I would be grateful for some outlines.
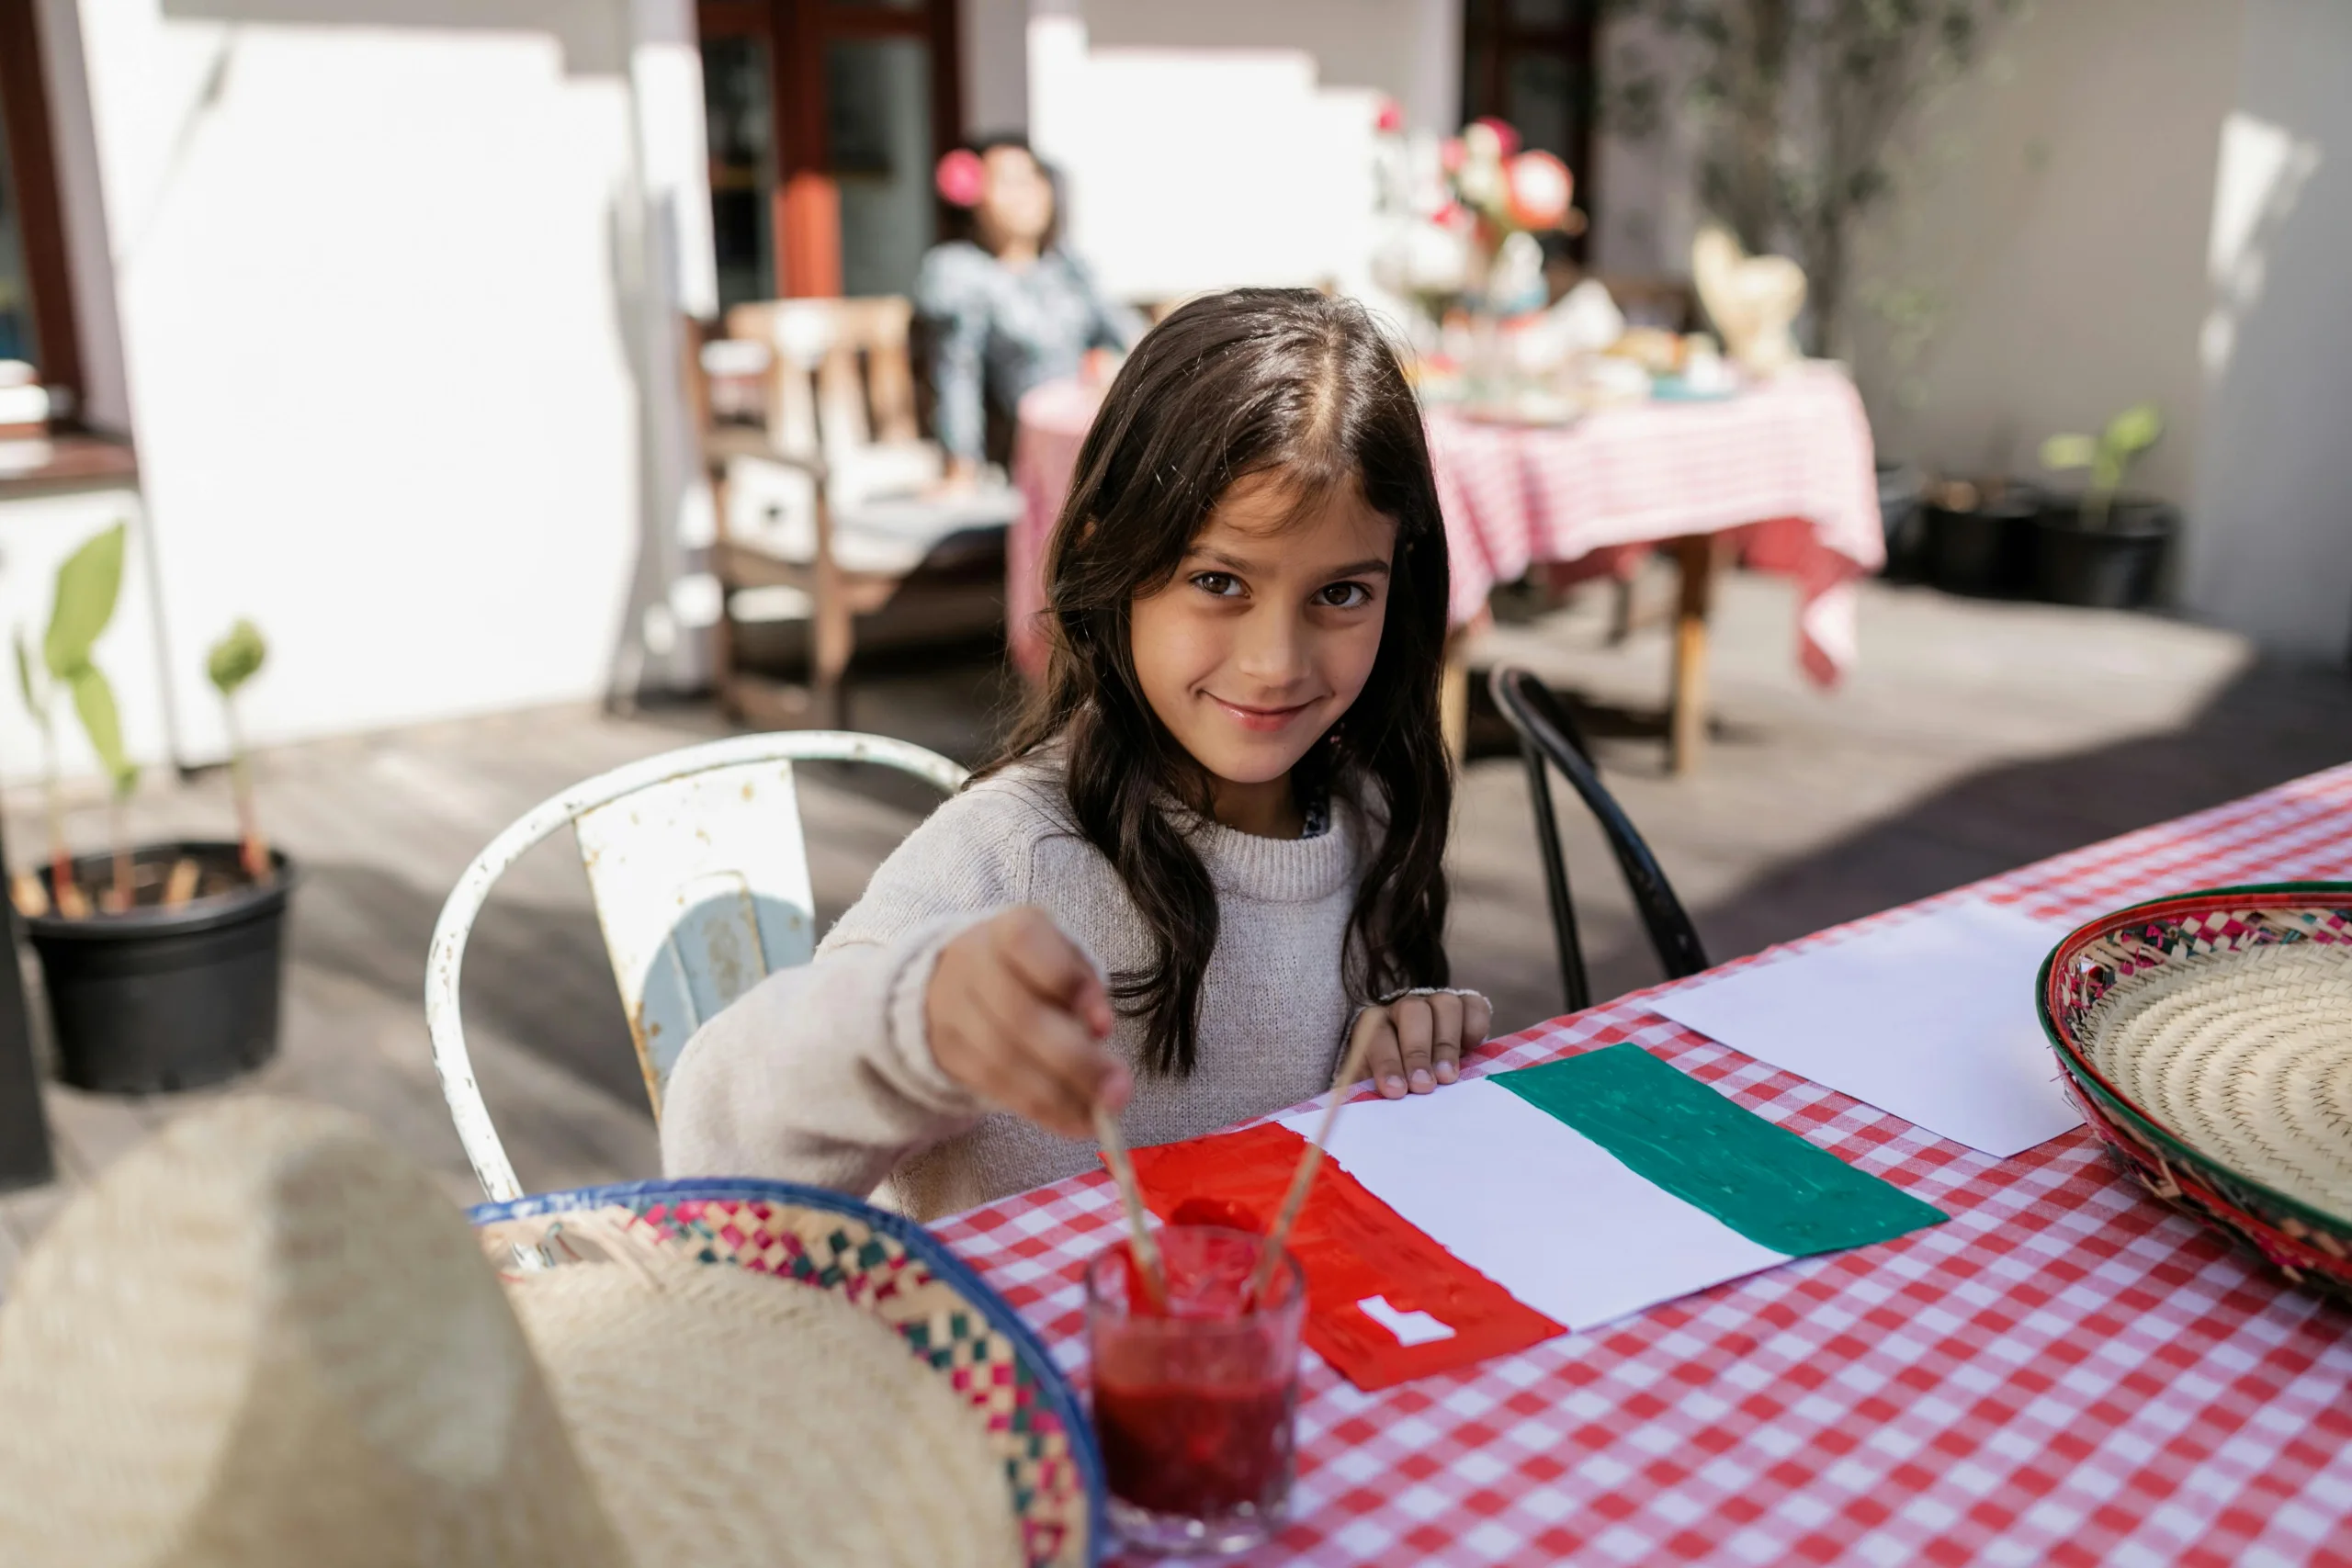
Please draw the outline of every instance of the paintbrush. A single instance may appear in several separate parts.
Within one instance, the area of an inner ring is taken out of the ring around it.
[[[1333,1080],[1315,1138],[1303,1152],[1243,1296],[1244,1309],[1257,1301],[1271,1280],[1288,1233],[1302,1210],[1340,1110],[1361,1070],[1363,1055],[1374,1030],[1363,1027],[1361,1019]]]
[[[1148,1220],[1132,1164],[1116,1120],[1105,1106],[1099,1102],[1093,1108],[1094,1130],[1118,1188],[1129,1229],[1132,1250],[1148,1298],[1160,1311],[1167,1311],[1168,1293],[1160,1253],[1148,1227]]]

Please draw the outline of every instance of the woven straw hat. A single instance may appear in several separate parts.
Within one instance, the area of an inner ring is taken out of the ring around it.
[[[423,1174],[348,1115],[249,1100],[193,1115],[119,1163],[67,1209],[24,1263],[0,1315],[0,1561],[17,1568],[394,1568],[546,1563],[573,1568],[653,1568],[657,1564],[1015,1564],[1033,1560],[985,1422],[885,1323],[838,1294],[735,1268],[707,1267],[618,1210],[568,1214],[559,1246],[517,1247],[512,1226],[491,1241],[509,1267],[503,1284],[478,1235]]]
[[[2193,891],[2131,907],[2087,922],[2061,942],[2044,966],[2038,989],[2042,1019],[2086,1122],[2125,1168],[2157,1196],[2194,1213],[2260,1253],[2293,1281],[2352,1298],[2352,885],[2305,883]]]

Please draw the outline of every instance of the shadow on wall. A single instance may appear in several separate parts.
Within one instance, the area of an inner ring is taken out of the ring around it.
[[[2220,804],[2352,760],[2352,678],[2309,665],[2257,663],[2179,728],[2074,754],[1984,771],[1964,777],[1908,809],[1774,870],[1729,897],[1691,909],[1712,958],[1718,963],[2106,839]],[[1580,859],[1572,869],[1595,997],[1612,997],[1658,982],[1657,965],[1623,901],[1613,865]],[[1500,1025],[1519,1028],[1560,1011],[1558,980],[1547,960],[1492,983]],[[1540,872],[1531,858],[1518,899],[1545,925]],[[1515,757],[1474,764],[1519,770]],[[1677,857],[1669,845],[1660,854],[1671,877]]]

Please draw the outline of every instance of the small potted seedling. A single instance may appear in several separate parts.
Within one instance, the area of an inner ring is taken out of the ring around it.
[[[2132,463],[2160,438],[2164,425],[2156,406],[2143,402],[2119,413],[2098,436],[2060,434],[2046,440],[2040,454],[2044,467],[2053,470],[2086,470],[2088,483],[2078,496],[2056,499],[2043,507],[2036,524],[2035,589],[2040,597],[2058,603],[2106,608],[2135,608],[2153,598],[2164,551],[2179,528],[2177,512],[2160,501],[2120,493]]]
[[[196,840],[131,844],[127,809],[139,775],[124,744],[113,689],[93,656],[119,597],[126,529],[120,524],[79,548],[62,567],[38,664],[17,636],[20,691],[45,739],[51,854],[42,873],[12,878],[12,892],[41,964],[54,1024],[61,1077],[85,1089],[142,1093],[197,1087],[258,1066],[276,1051],[291,864],[262,839],[252,803],[250,775],[232,707],[235,692],[263,666],[260,635],[243,621],[212,651],[207,671],[231,708],[232,767],[242,833],[237,841]],[[109,780],[109,848],[102,854],[74,857],[65,852],[54,732],[56,698],[66,696]]]

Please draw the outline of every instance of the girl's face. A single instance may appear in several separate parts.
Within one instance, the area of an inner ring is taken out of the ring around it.
[[[1293,515],[1294,500],[1276,476],[1254,476],[1235,483],[1219,502],[1167,585],[1133,602],[1131,620],[1132,657],[1145,695],[1158,718],[1219,786],[1282,784],[1299,760],[1353,704],[1373,670],[1382,636],[1397,529],[1394,521],[1371,508],[1351,484],[1304,515]],[[1241,827],[1227,810],[1221,787],[1218,817]]]

